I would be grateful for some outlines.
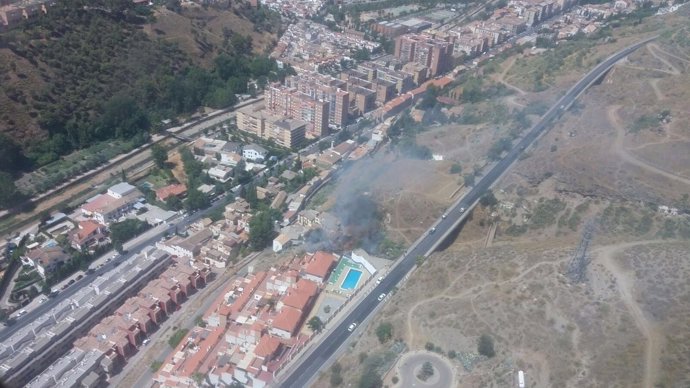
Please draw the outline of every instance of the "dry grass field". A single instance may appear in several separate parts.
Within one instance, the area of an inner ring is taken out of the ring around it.
[[[690,87],[690,31],[686,15],[673,15],[663,18],[650,18],[637,27],[620,27],[610,43],[588,49],[579,66],[573,58],[549,80],[554,87],[539,93],[531,92],[518,73],[536,58],[508,59],[493,80],[506,83],[517,92],[503,101],[514,109],[533,101],[551,101],[595,62],[653,30],[661,33],[660,38],[617,64],[600,85],[591,88],[569,112],[521,159],[493,191],[501,204],[493,209],[476,208],[453,244],[425,260],[387,301],[385,306],[362,331],[339,361],[345,386],[355,386],[371,358],[389,359],[396,340],[410,350],[429,348],[452,357],[459,387],[515,387],[517,370],[524,370],[528,387],[687,387],[690,382],[690,242],[690,220],[685,216],[664,216],[657,211],[658,204],[690,208],[690,110],[687,105]],[[395,161],[380,166],[391,174],[379,173],[374,190],[389,215],[388,231],[408,227],[408,241],[417,237],[427,218],[435,216],[452,200],[442,201],[444,182],[458,182],[457,174],[448,174],[450,161],[400,164]],[[447,125],[429,129],[416,140],[467,168],[480,161],[497,134],[486,126]],[[585,282],[576,283],[565,274],[587,220],[598,219]],[[477,339],[486,333],[495,341],[496,356],[488,359],[477,355]],[[393,340],[380,345],[375,332],[381,322],[393,325]],[[382,377],[387,387],[401,387],[394,369]],[[492,224],[499,226],[493,244],[487,247],[485,237]],[[326,369],[314,386],[329,387],[331,372]]]

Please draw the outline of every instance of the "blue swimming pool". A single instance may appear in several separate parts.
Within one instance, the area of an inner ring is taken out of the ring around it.
[[[355,289],[357,285],[362,274],[362,271],[350,268],[346,276],[341,285],[341,288],[345,290],[350,290]]]

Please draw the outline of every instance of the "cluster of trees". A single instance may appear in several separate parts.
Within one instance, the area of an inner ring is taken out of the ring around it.
[[[131,139],[138,138],[140,143],[147,141],[149,132],[163,119],[193,112],[203,105],[220,108],[235,104],[235,94],[248,93],[247,82],[255,78],[263,83],[282,79],[291,69],[279,69],[275,61],[263,56],[253,56],[251,38],[232,33],[222,55],[218,56],[209,70],[193,65],[189,57],[173,44],[150,39],[138,26],[147,20],[138,16],[134,3],[122,0],[63,0],[55,4],[49,13],[28,24],[24,31],[5,34],[7,46],[16,54],[28,60],[41,73],[45,86],[17,104],[27,105],[21,109],[37,111],[37,123],[50,135],[45,141],[32,141],[25,151],[35,165],[44,165],[76,149],[83,148],[95,142],[114,138]]]
[[[121,252],[123,243],[144,232],[150,227],[148,223],[137,219],[128,219],[120,222],[113,223],[110,227],[110,237],[113,245],[117,250]]]
[[[24,200],[24,196],[18,190],[14,182],[14,174],[26,167],[26,160],[21,152],[21,148],[8,136],[4,134],[0,134],[0,209],[4,208],[8,208],[15,205]]]
[[[490,148],[488,152],[488,157],[493,160],[499,160],[504,152],[509,151],[512,147],[512,140],[508,137],[504,137],[495,142]]]
[[[376,335],[381,344],[382,344],[392,339],[393,335],[393,327],[391,323],[389,322],[382,322],[376,329]]]
[[[388,133],[392,144],[397,147],[401,154],[409,158],[425,160],[431,159],[432,155],[431,150],[427,147],[416,143],[416,134],[423,129],[417,124],[407,111],[406,112],[391,126]]]
[[[191,151],[187,148],[182,148],[180,151],[181,158],[187,180],[187,197],[184,203],[184,207],[189,211],[193,211],[206,208],[211,205],[208,197],[197,188],[202,184],[208,184],[212,183],[212,179],[207,174],[203,173],[204,166],[203,163],[195,159]],[[175,204],[173,203],[168,206],[175,206]]]
[[[259,251],[270,245],[275,235],[274,222],[279,220],[282,215],[277,209],[267,209],[266,210],[262,210],[255,213],[249,223],[250,229],[250,236],[249,243],[251,248],[256,251]]]

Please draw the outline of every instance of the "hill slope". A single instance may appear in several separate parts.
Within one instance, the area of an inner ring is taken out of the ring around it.
[[[260,50],[272,41],[272,34],[231,10],[182,9],[179,15],[168,10],[156,11],[161,20],[156,20],[152,9],[137,7],[127,0],[60,0],[47,14],[21,28],[0,34],[0,135],[4,134],[20,147],[31,163],[12,163],[36,167],[47,164],[72,151],[106,139],[121,138],[145,141],[153,123],[158,123],[162,119],[192,112],[202,105],[217,107],[227,106],[234,101],[234,93],[246,93],[246,81],[251,76],[269,75],[276,69],[264,60],[259,66],[251,67],[253,49]],[[197,25],[189,30],[180,27],[177,37],[168,39],[160,23],[169,23],[172,19],[179,25]],[[257,21],[266,21],[268,16],[244,10]],[[230,23],[224,28],[219,27],[229,21],[228,14],[241,23]],[[233,32],[234,24],[251,35]],[[17,169],[0,166],[5,171],[15,174]],[[202,46],[182,44],[187,39]],[[214,61],[219,53],[225,58],[221,62]],[[213,42],[206,37],[218,35]],[[255,40],[262,46],[252,45]]]

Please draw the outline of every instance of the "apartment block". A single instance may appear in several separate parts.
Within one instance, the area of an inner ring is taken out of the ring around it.
[[[300,119],[301,115],[297,118],[294,118],[289,115],[279,116],[271,114],[261,106],[257,107],[247,106],[237,111],[237,129],[254,134],[266,140],[271,140],[284,147],[289,148],[298,148],[304,143],[306,130],[308,122]],[[314,120],[319,120],[323,125],[325,113],[325,109],[323,104],[314,106],[322,108],[313,111]]]
[[[445,39],[429,34],[407,34],[396,38],[395,57],[405,62],[413,62],[429,68],[432,76],[436,76],[449,70],[452,64],[453,45],[452,38],[450,36]]]

